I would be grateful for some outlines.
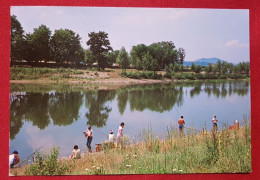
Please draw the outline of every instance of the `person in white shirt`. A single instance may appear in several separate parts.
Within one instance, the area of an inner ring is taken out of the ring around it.
[[[214,115],[212,119],[213,127],[213,131],[216,132],[217,132],[218,129],[217,124],[218,120],[216,119],[216,115]]]
[[[14,150],[16,151],[12,151],[14,152],[10,155],[9,156],[9,167],[11,168],[15,167],[13,166],[20,162],[20,159],[18,155],[18,151]]]
[[[122,122],[119,127],[118,129],[117,138],[117,144],[118,148],[120,144],[122,147],[122,140],[123,134],[124,122]]]
[[[91,147],[91,143],[93,138],[93,131],[91,130],[91,126],[89,126],[87,130],[83,132],[87,138],[87,140],[86,144],[88,148],[88,153],[92,153]]]
[[[110,130],[109,136],[108,136],[109,138],[109,142],[113,143],[114,141],[114,137],[113,130]]]
[[[80,159],[81,158],[80,149],[79,150],[78,145],[75,145],[71,155],[72,160],[73,159]]]

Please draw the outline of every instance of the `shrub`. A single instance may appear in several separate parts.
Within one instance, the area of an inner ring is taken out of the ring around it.
[[[51,151],[49,155],[42,155],[38,151],[36,160],[37,159],[36,163],[33,164],[26,168],[25,173],[27,175],[60,175],[65,174],[65,172],[69,170],[69,167],[67,165],[57,162],[59,151],[57,150],[59,149],[54,146]]]

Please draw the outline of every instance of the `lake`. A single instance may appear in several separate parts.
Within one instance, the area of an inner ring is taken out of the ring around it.
[[[199,131],[203,128],[210,130],[212,126],[211,120],[213,115],[217,115],[219,129],[225,124],[230,125],[237,119],[242,124],[245,118],[250,118],[250,83],[247,81],[227,81],[223,82],[183,82],[164,84],[134,85],[112,90],[99,90],[97,86],[91,90],[78,85],[45,85],[23,84],[10,84],[10,153],[14,150],[18,150],[20,158],[23,160],[38,148],[44,146],[41,150],[49,150],[54,145],[60,148],[60,157],[65,157],[70,155],[74,145],[77,144],[82,152],[87,152],[86,140],[82,132],[92,125],[93,133],[92,149],[95,149],[95,145],[106,141],[110,130],[114,130],[115,137],[121,121],[125,123],[124,133],[134,142],[140,138],[142,130],[152,128],[153,132],[160,138],[165,138],[167,134],[167,128],[177,127],[177,121],[182,114],[186,123],[186,130],[192,127]]]

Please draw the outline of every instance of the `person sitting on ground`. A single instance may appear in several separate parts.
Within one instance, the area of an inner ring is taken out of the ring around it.
[[[216,132],[218,131],[218,127],[217,124],[218,120],[216,119],[216,115],[214,115],[212,119],[213,127],[213,131]]]
[[[73,159],[80,159],[81,158],[80,149],[79,150],[78,145],[75,145],[71,155],[72,160]]]
[[[178,121],[179,127],[179,133],[182,134],[183,134],[183,129],[185,122],[183,118],[183,117],[182,115]]]
[[[20,161],[20,159],[18,155],[18,151],[14,150],[12,154],[10,155],[9,156],[9,164],[10,168],[14,168],[14,165],[18,164]]]

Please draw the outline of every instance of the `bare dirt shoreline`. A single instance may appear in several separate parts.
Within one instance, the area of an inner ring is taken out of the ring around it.
[[[42,84],[40,85],[49,84],[62,84],[81,85],[87,87],[98,86],[98,89],[111,89],[118,88],[124,86],[142,84],[167,83],[172,82],[172,80],[168,79],[157,80],[151,79],[137,79],[125,78],[121,76],[120,75],[120,71],[117,70],[112,72],[96,72],[86,71],[82,70],[83,74],[76,74],[71,75],[67,78],[61,78],[57,80],[54,80],[50,77],[42,77],[37,79],[29,80],[23,79],[25,80],[10,80],[10,84]]]

